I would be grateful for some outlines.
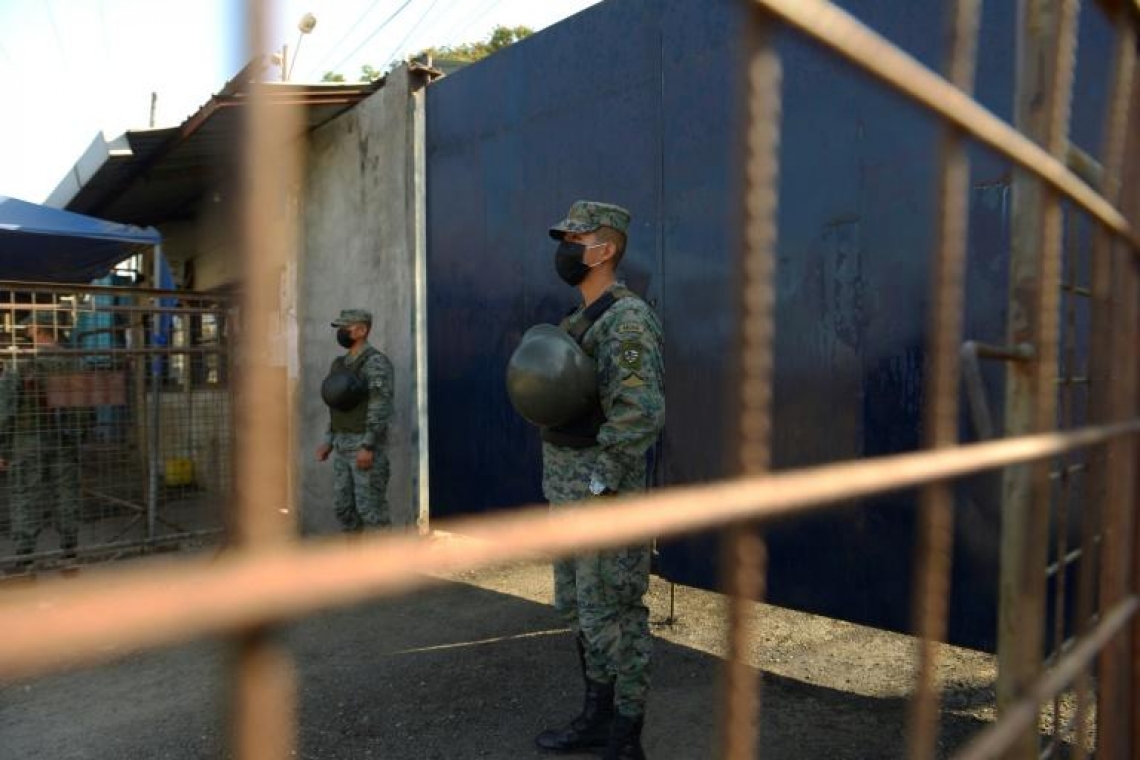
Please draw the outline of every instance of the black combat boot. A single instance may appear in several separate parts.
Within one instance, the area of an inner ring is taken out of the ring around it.
[[[644,720],[643,716],[631,717],[618,713],[613,721],[610,735],[604,752],[602,756],[603,760],[646,760],[646,756],[641,743],[641,736]]]
[[[613,683],[593,681],[586,676],[585,655],[583,645],[579,639],[578,643],[578,654],[585,685],[585,697],[582,713],[574,719],[565,727],[545,730],[536,737],[536,743],[540,749],[552,752],[576,752],[587,749],[596,749],[605,747],[609,738],[614,715],[613,699],[614,695]]]

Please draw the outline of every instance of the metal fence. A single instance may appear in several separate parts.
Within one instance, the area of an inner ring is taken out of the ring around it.
[[[225,299],[118,287],[55,286],[0,282],[0,348],[4,366],[0,379],[0,500],[4,539],[0,544],[0,564],[11,575],[162,549],[215,538],[222,532],[223,510],[231,485],[231,436],[226,329],[231,307]]]
[[[909,720],[908,756],[921,759],[936,755],[939,651],[946,624],[954,478],[1004,468],[998,719],[958,756],[1027,758],[1056,752],[1063,742],[1071,756],[1128,757],[1140,754],[1140,693],[1136,495],[1137,372],[1136,229],[1140,154],[1135,71],[1138,6],[1117,0],[1085,11],[1107,13],[1117,32],[1106,132],[1098,165],[1078,176],[1067,134],[1079,7],[1075,0],[1021,0],[1016,128],[991,115],[971,98],[979,1],[949,2],[950,42],[944,76],[937,75],[826,0],[752,0],[748,101],[751,121],[744,145],[746,233],[740,256],[737,479],[550,515],[544,508],[455,522],[447,529],[482,540],[437,546],[414,536],[370,536],[356,543],[294,543],[287,486],[289,413],[286,370],[272,350],[280,325],[279,278],[295,240],[280,195],[296,187],[297,155],[288,149],[293,123],[255,97],[247,136],[246,285],[238,426],[236,550],[213,562],[189,559],[168,566],[14,592],[0,600],[0,677],[18,678],[106,658],[108,651],[157,646],[213,634],[234,636],[234,749],[238,758],[287,757],[294,745],[295,695],[290,657],[270,636],[272,626],[332,606],[409,590],[427,582],[425,571],[466,569],[719,527],[726,528],[731,630],[722,713],[723,757],[756,758],[760,684],[745,655],[751,635],[746,606],[764,593],[764,550],[755,522],[820,509],[854,498],[908,488],[922,489],[920,569],[913,608],[921,662]],[[924,451],[768,474],[773,282],[780,133],[780,61],[771,34],[780,25],[793,27],[943,120],[937,245],[933,254]],[[957,435],[968,169],[965,144],[976,141],[1016,163],[1008,345],[971,351],[1007,362],[1004,438],[961,446]],[[1065,208],[1094,223],[1090,282],[1063,280]],[[1092,342],[1087,371],[1077,370],[1062,326],[1062,294],[1090,299]],[[1083,481],[1080,548],[1067,544],[1067,510],[1078,471]],[[1088,377],[1088,424],[1070,427],[1076,378]],[[265,49],[262,2],[250,2],[251,50]],[[1054,713],[1042,748],[1041,707]],[[1046,629],[1055,631],[1051,654],[1046,655]],[[1057,696],[1073,688],[1063,713]]]

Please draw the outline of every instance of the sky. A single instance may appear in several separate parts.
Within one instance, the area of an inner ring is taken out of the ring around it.
[[[246,59],[242,26],[244,3],[239,0],[0,0],[0,194],[41,203],[101,131],[109,141],[129,129],[145,129],[149,126],[151,92],[157,92],[156,127],[174,126],[182,122],[239,70]],[[496,25],[526,25],[537,31],[595,4],[598,0],[278,0],[272,30],[272,48],[288,45],[293,60],[292,81],[318,81],[325,71],[334,70],[354,80],[365,63],[384,70],[387,63],[426,48],[484,39]],[[307,11],[318,19],[313,32],[300,39],[297,23]]]

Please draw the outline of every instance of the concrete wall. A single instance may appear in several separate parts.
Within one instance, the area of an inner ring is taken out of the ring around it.
[[[332,359],[341,351],[328,324],[341,308],[366,308],[375,315],[371,343],[391,358],[395,371],[395,408],[387,445],[392,467],[388,495],[395,524],[414,525],[417,518],[417,388],[414,330],[417,242],[416,183],[412,81],[415,76],[402,67],[391,74],[382,88],[349,112],[312,133],[307,158],[297,289],[299,335],[297,391],[297,491],[302,528],[307,533],[327,533],[339,529],[332,510],[332,463],[316,464],[313,454],[327,426],[328,412],[318,393]]]
[[[174,272],[177,287],[205,291],[237,285],[241,273],[241,262],[232,192],[220,192],[208,194],[198,205],[195,213],[190,220],[165,223],[158,226],[164,237],[163,251]],[[189,281],[184,277],[187,262],[191,267],[192,277]]]

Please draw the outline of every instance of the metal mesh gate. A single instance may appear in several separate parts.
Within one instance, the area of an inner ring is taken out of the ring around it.
[[[107,287],[40,286],[4,282],[0,287],[0,354],[3,358],[0,393],[0,459],[5,460],[0,480],[0,509],[4,539],[0,546],[0,561],[8,573],[27,572],[207,540],[220,533],[231,484],[231,438],[227,324],[230,305],[221,298]]]

